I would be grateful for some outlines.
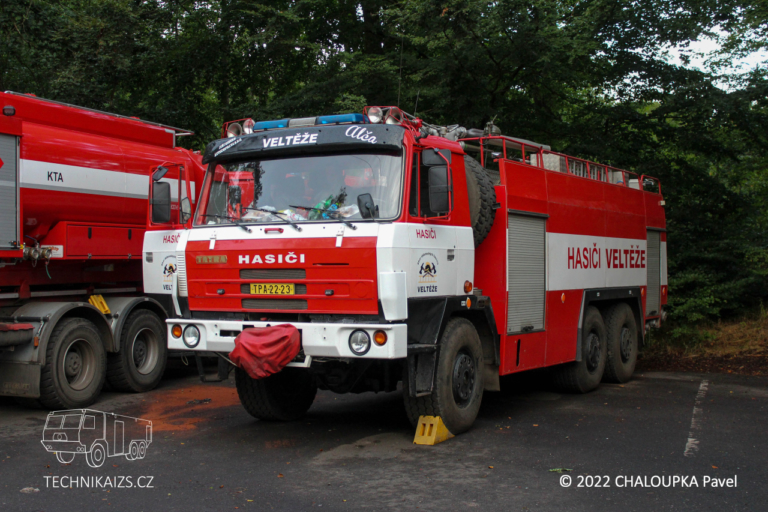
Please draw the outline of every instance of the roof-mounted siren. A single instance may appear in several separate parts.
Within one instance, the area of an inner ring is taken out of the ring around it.
[[[402,110],[397,107],[392,106],[386,107],[370,106],[372,107],[365,107],[363,113],[368,116],[369,121],[373,124],[381,124],[379,123],[394,125],[399,125],[403,123],[405,116]]]
[[[249,118],[244,121],[242,125],[243,129],[244,134],[249,134],[253,133],[253,130],[255,123],[252,118]]]
[[[240,136],[244,134],[243,126],[236,122],[228,123],[226,131],[227,138],[231,138]]]

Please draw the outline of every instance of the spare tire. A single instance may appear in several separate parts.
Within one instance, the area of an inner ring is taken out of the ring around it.
[[[474,243],[475,247],[479,246],[489,233],[494,222],[496,197],[494,187],[490,177],[483,167],[469,155],[464,156],[471,225],[473,229]]]

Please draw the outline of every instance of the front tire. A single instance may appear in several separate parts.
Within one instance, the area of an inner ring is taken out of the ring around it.
[[[606,310],[605,319],[607,338],[607,359],[603,381],[613,383],[624,383],[630,381],[636,365],[638,353],[638,331],[635,316],[630,306],[625,303],[619,303]]]
[[[252,379],[242,368],[236,368],[235,373],[236,386],[241,403],[249,414],[258,419],[269,421],[294,421],[304,416],[311,406],[316,396],[317,387],[311,374],[306,369],[286,368],[277,373],[262,379]]]
[[[471,322],[463,318],[453,318],[447,324],[438,348],[437,372],[433,392],[429,395],[418,397],[411,397],[409,392],[410,384],[405,370],[403,397],[407,415],[412,425],[416,426],[420,416],[424,415],[441,417],[447,429],[455,435],[469,430],[477,417],[481,404],[484,387],[483,374],[484,364],[482,346],[477,331]]]
[[[56,452],[56,457],[58,461],[59,462],[63,464],[67,464],[71,463],[74,459],[76,454],[75,453],[67,452]]]
[[[90,321],[79,318],[66,318],[59,322],[52,334],[46,349],[46,360],[41,377],[40,402],[46,407],[52,409],[71,409],[88,407],[96,400],[104,384],[106,369],[106,354],[96,327]]]
[[[559,388],[569,392],[580,393],[586,393],[595,389],[599,386],[605,369],[607,356],[607,340],[606,329],[601,315],[598,309],[590,305],[587,309],[582,327],[582,354],[581,361],[577,361],[561,366],[555,370],[555,381]]]
[[[156,314],[147,310],[139,310],[130,314],[126,321],[121,333],[121,346],[119,352],[108,355],[107,379],[112,386],[121,391],[136,392],[144,392],[154,389],[162,377],[166,365],[167,353],[166,326]]]

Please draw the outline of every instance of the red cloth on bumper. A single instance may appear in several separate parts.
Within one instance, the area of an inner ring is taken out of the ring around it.
[[[286,365],[296,357],[300,350],[300,333],[292,324],[282,324],[276,326],[257,328],[248,328],[242,331],[235,339],[235,348],[230,354],[231,361],[244,370],[254,379],[260,379],[276,373],[283,369]]]

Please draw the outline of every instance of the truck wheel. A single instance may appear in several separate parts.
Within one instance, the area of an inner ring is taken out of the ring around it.
[[[406,412],[410,422],[415,427],[420,416],[424,415],[441,417],[445,425],[451,433],[458,434],[468,430],[474,422],[478,414],[484,389],[483,374],[484,364],[482,346],[477,331],[470,321],[463,318],[453,318],[448,322],[438,348],[437,370],[434,389],[430,395],[415,397],[410,397],[406,368],[403,393]]]
[[[138,458],[143,460],[146,454],[146,445],[143,441],[139,443],[138,452]]]
[[[128,454],[126,454],[126,459],[129,460],[135,460],[139,458],[139,446],[137,442],[133,441],[130,445]]]
[[[71,463],[74,459],[76,454],[75,453],[67,452],[56,452],[56,457],[58,461],[59,462],[63,464],[67,464]]]
[[[112,386],[121,391],[145,392],[155,388],[162,377],[167,359],[166,326],[156,314],[147,310],[141,310],[131,313],[122,329],[121,338],[121,346],[119,352],[108,354],[107,379]]]
[[[636,365],[638,353],[638,331],[635,316],[630,306],[625,303],[618,303],[607,310],[605,316],[607,339],[607,359],[603,381],[617,383],[624,383],[630,381]]]
[[[102,443],[97,441],[91,446],[91,450],[85,454],[88,465],[93,468],[98,468],[102,466],[106,458],[106,451]]]
[[[99,395],[105,381],[106,359],[105,350],[96,327],[90,321],[79,318],[66,318],[58,323],[49,340],[46,351],[46,362],[42,369],[40,396],[40,402],[46,407],[52,409],[64,409],[83,408],[93,403]]]
[[[310,408],[316,395],[317,387],[309,371],[304,369],[286,368],[279,372],[262,379],[252,379],[242,368],[236,368],[235,373],[236,386],[241,403],[249,414],[261,420],[274,421],[291,421],[301,418]]]
[[[555,382],[557,386],[566,391],[578,393],[585,393],[596,389],[599,385],[605,369],[607,352],[607,340],[606,329],[601,314],[597,308],[590,306],[586,310],[582,331],[582,360],[563,365],[555,370]]]
[[[497,201],[492,181],[483,167],[469,155],[465,155],[465,171],[467,184],[468,200],[475,247],[479,246],[489,233],[493,224],[495,214],[494,205]]]

